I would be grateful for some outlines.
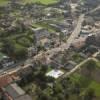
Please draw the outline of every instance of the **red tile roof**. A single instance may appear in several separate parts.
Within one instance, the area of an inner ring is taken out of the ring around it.
[[[0,88],[1,88],[9,84],[13,81],[11,77],[8,75],[4,75],[0,77]]]

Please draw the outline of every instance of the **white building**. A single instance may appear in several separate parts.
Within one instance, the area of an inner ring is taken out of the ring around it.
[[[63,75],[65,73],[63,71],[59,70],[53,70],[49,72],[45,75],[48,76],[52,77],[56,79]]]

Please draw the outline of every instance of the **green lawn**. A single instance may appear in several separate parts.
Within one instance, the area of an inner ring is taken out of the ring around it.
[[[21,0],[21,2],[25,4],[28,3],[34,3],[39,2],[46,5],[56,3],[60,0]],[[2,6],[6,5],[9,1],[10,0],[0,0],[0,6]]]
[[[43,4],[47,4],[46,5],[55,3],[59,1],[60,0],[22,0],[24,4],[25,3],[34,3],[39,2]]]
[[[7,4],[8,2],[8,0],[0,0],[0,6],[3,6]]]
[[[81,85],[82,91],[81,92],[83,93],[87,91],[87,90],[91,88],[92,89],[94,90],[96,96],[100,97],[100,83],[99,83],[92,79],[90,79],[84,76],[77,73],[74,73],[71,77],[72,82],[75,83],[79,83]]]
[[[89,88],[91,88],[95,90],[96,97],[97,96],[99,96],[100,98],[100,83],[95,82],[97,81],[92,81],[90,85],[89,84]]]
[[[76,61],[74,62],[79,63],[85,59],[79,55],[81,54],[75,53],[72,57],[73,61]]]

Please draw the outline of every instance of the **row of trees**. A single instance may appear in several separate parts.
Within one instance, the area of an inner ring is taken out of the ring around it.
[[[13,58],[14,59],[23,59],[27,57],[27,49],[23,47],[16,48],[12,41],[7,40],[3,40],[2,44],[3,42],[2,47],[2,51],[5,53],[9,56]]]

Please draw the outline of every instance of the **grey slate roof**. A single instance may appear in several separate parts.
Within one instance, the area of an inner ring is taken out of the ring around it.
[[[15,83],[13,84],[11,84],[6,87],[5,86],[5,91],[14,99],[20,96],[25,94],[25,92]]]
[[[11,84],[7,86],[3,89],[5,89],[5,93],[6,92],[11,96],[13,100],[32,100],[32,99],[29,95],[25,94],[24,90],[22,90],[16,83],[12,83],[14,84]]]

